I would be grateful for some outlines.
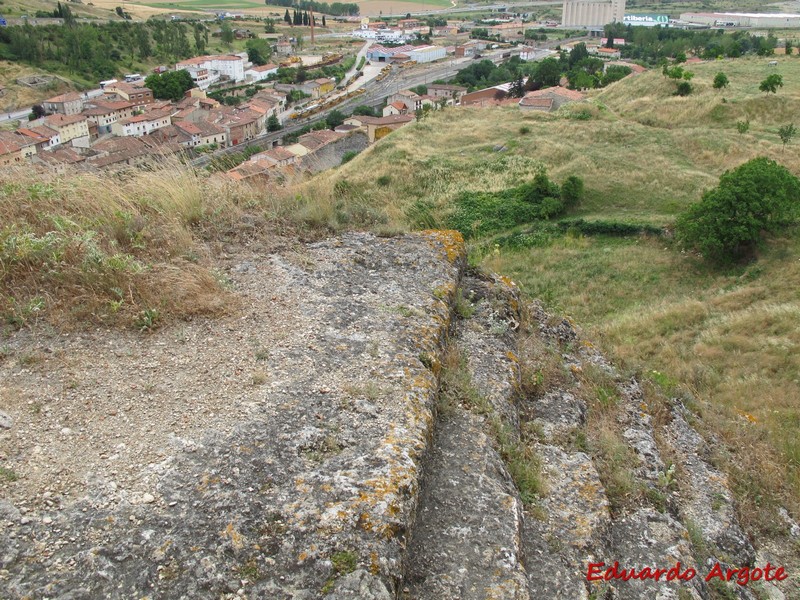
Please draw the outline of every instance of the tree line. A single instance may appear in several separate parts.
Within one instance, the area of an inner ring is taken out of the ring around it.
[[[637,27],[615,23],[604,26],[607,39],[622,38],[626,40],[626,44],[618,48],[622,58],[644,62],[652,66],[660,64],[666,59],[685,60],[687,54],[691,53],[703,59],[715,59],[719,57],[737,58],[747,54],[754,54],[765,56],[773,54],[778,41],[772,34],[766,37],[756,36],[744,31],[737,31],[727,35],[722,29],[694,31],[659,27]]]
[[[32,26],[28,24],[0,28],[0,58],[13,61],[20,61],[49,70],[58,70],[62,68],[89,78],[106,79],[121,74],[122,64],[154,58],[168,62],[174,62],[196,55],[204,54],[208,43],[208,28],[202,23],[189,24],[159,20],[150,20],[144,23],[135,23],[130,21],[84,24],[65,19],[64,25]]]
[[[526,92],[559,85],[562,77],[566,76],[570,87],[574,89],[599,88],[621,79],[631,73],[631,69],[623,65],[608,65],[602,60],[589,55],[585,44],[579,43],[569,52],[561,52],[558,58],[550,57],[538,62],[524,62],[517,55],[500,65],[495,65],[490,59],[476,62],[458,72],[453,81],[466,87],[471,91],[485,88],[512,81],[510,96],[521,97]]]
[[[318,2],[314,0],[277,0],[265,0],[265,3],[270,6],[277,6],[293,8],[302,11],[311,11],[328,14],[334,16],[357,16],[359,12],[358,4],[337,2],[330,3],[324,2]]]
[[[288,8],[285,12],[283,19],[288,25],[295,26],[310,26],[313,19],[313,24],[317,26],[317,18],[310,15],[308,11],[300,11],[295,8],[291,17]],[[322,27],[327,27],[325,15],[322,15]]]

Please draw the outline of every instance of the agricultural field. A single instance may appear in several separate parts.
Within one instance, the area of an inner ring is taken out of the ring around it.
[[[154,14],[163,14],[180,12],[191,13],[205,13],[216,10],[237,11],[257,16],[268,16],[272,13],[284,13],[286,7],[264,5],[254,0],[151,0],[147,2],[126,2],[126,8],[131,14],[141,18],[146,18]],[[455,0],[405,0],[401,1],[379,0],[365,0],[357,2],[360,8],[360,14],[364,16],[373,16],[393,14],[402,14],[406,12],[416,12],[422,10],[436,10],[457,5]],[[120,3],[116,0],[97,0],[95,4],[113,11]]]

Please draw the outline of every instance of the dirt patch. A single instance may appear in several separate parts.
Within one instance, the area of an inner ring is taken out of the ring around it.
[[[238,256],[228,262],[226,270],[238,296],[248,305],[267,295],[268,310],[259,314],[242,314],[216,321],[198,319],[149,334],[103,330],[60,334],[52,330],[22,331],[0,345],[0,405],[14,425],[8,430],[0,429],[0,466],[13,482],[1,482],[5,499],[30,508],[45,507],[52,498],[77,499],[99,488],[115,490],[116,500],[133,500],[151,491],[157,464],[177,449],[191,448],[202,431],[213,429],[224,431],[247,412],[271,377],[267,369],[269,350],[288,332],[292,322],[290,305],[295,300],[272,292],[273,282],[267,265],[261,264],[259,277],[248,276],[255,268],[248,259]]]

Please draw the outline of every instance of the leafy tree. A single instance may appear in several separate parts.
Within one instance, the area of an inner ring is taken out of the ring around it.
[[[206,42],[203,36],[204,25],[198,23],[194,25],[194,34],[195,48],[199,56],[205,53]]]
[[[29,120],[32,121],[43,117],[47,115],[47,113],[44,109],[42,105],[38,104],[34,104],[31,108],[31,112],[29,115]]]
[[[539,62],[537,70],[534,76],[536,80],[540,83],[542,87],[550,87],[558,85],[561,77],[561,69],[556,58],[549,57]]]
[[[272,132],[279,131],[282,127],[276,115],[272,113],[267,121],[267,131]]]
[[[231,26],[229,21],[223,19],[221,26],[221,41],[228,46],[232,44],[234,40],[234,34]]]
[[[182,98],[187,90],[191,89],[195,85],[188,71],[184,70],[170,71],[160,74],[151,74],[145,80],[145,86],[151,89],[155,98],[160,99],[167,99],[176,101]]]
[[[568,67],[572,68],[583,60],[589,58],[588,50],[584,42],[575,45],[569,53],[568,62]]]
[[[783,87],[783,80],[781,75],[773,73],[763,80],[759,86],[759,90],[766,93],[776,93],[778,87]]]
[[[264,27],[265,29],[265,33],[272,34],[276,33],[276,24],[274,19],[270,18],[266,18]]]
[[[796,134],[797,130],[793,123],[787,125],[781,126],[778,131],[781,140],[783,144],[784,150],[786,145],[791,141]]]
[[[334,129],[339,126],[343,124],[346,117],[341,111],[337,110],[332,110],[326,117],[325,122],[328,129]]]
[[[525,95],[524,82],[521,73],[512,83],[509,90],[509,96],[513,98],[521,98]]]
[[[605,47],[610,49],[614,49],[614,37],[612,36],[607,36]]]
[[[727,76],[722,72],[716,73],[713,83],[713,88],[718,90],[725,88],[729,85],[729,80]]]
[[[614,65],[612,64],[607,67],[600,80],[600,86],[604,87],[629,75],[633,71],[630,67],[619,65]]]
[[[262,39],[248,39],[245,45],[247,51],[249,60],[257,65],[263,65],[268,63],[271,55],[271,49],[267,41]]]
[[[288,8],[287,8],[284,15],[284,20],[287,24],[288,25],[292,25],[292,21]],[[269,0],[265,0],[268,2],[269,4]]]
[[[685,246],[696,249],[707,259],[722,263],[752,257],[765,233],[774,233],[796,221],[800,210],[800,180],[778,163],[760,156],[722,175],[718,186],[706,192],[699,203],[694,204],[678,218],[676,225],[676,236]]]
[[[785,43],[785,53],[787,56],[792,54],[793,50],[793,45],[791,41],[787,39]]]
[[[430,113],[432,109],[431,105],[425,104],[420,108],[415,110],[415,116],[416,120],[420,122],[424,120]]]
[[[676,80],[680,80],[682,79],[688,81],[692,79],[695,73],[688,71],[684,70],[682,66],[677,65],[671,67],[665,64],[662,70],[662,74],[666,77]]]
[[[372,108],[368,106],[364,105],[359,105],[353,110],[352,114],[356,116],[377,116],[376,111]]]

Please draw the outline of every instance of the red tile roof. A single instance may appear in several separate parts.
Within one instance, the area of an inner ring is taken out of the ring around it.
[[[178,66],[183,65],[198,65],[215,60],[226,61],[245,61],[242,57],[235,55],[205,55],[184,60],[177,63]]]
[[[46,123],[57,127],[61,126],[65,126],[79,122],[86,121],[86,117],[81,114],[69,116],[58,114],[48,116],[44,119]]]
[[[76,92],[69,92],[44,100],[45,103],[60,103],[78,101],[83,99],[82,95]]]

